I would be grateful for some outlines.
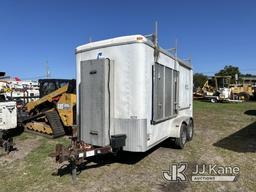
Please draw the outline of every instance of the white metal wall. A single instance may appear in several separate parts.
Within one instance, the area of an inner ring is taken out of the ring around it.
[[[0,130],[6,130],[10,129],[18,127],[17,126],[17,113],[16,102],[11,101],[9,102],[0,102]]]
[[[189,109],[183,110],[177,117],[155,125],[151,125],[152,113],[152,66],[154,65],[153,48],[143,43],[132,43],[134,44],[129,44],[102,48],[88,51],[77,54],[77,85],[79,87],[80,79],[80,62],[84,60],[96,59],[99,55],[104,58],[108,58],[114,61],[114,95],[112,92],[111,96],[114,101],[112,122],[114,122],[114,124],[110,134],[127,134],[127,144],[124,148],[124,150],[131,151],[145,151],[166,138],[170,136],[177,136],[177,133],[172,130],[176,128],[175,120],[182,115],[192,116],[192,104]],[[161,64],[173,69],[180,71],[179,99],[180,103],[180,107],[188,107],[192,102],[191,90],[192,88],[191,76],[192,72],[190,69],[179,66],[180,65],[175,66],[175,60],[161,53],[158,62]],[[79,105],[79,99],[78,97],[77,105]],[[77,111],[78,119],[79,117],[79,111]]]

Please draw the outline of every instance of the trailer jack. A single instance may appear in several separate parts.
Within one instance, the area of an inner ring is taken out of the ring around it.
[[[71,166],[72,180],[73,184],[76,184],[77,176],[77,166],[75,161],[70,161]]]
[[[13,137],[9,137],[5,132],[1,132],[0,135],[0,146],[4,148],[4,151],[8,153],[8,154],[12,151],[14,150],[14,146]]]

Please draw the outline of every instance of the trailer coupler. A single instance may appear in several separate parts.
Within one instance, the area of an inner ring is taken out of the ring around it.
[[[92,145],[84,143],[85,142],[78,142],[74,141],[76,142],[72,142],[72,146],[66,147],[65,146],[61,144],[57,144],[55,148],[55,152],[54,156],[57,163],[61,163],[67,161],[68,161],[71,167],[71,171],[73,184],[77,183],[76,182],[77,172],[77,166],[87,161],[88,158],[91,157],[104,154],[111,153],[112,153],[112,148],[111,146],[101,147],[93,147]]]
[[[102,147],[96,147],[90,144],[88,144],[82,141],[78,141],[76,137],[72,137],[71,140],[71,145],[68,147],[66,147],[61,144],[57,144],[55,148],[55,154],[54,154],[56,162],[61,163],[65,161],[70,161],[74,162],[78,164],[85,162],[87,158],[94,156],[110,153],[115,153],[121,149],[125,144],[126,135],[121,134],[119,135],[115,135],[111,136],[110,145]]]
[[[67,148],[61,144],[57,144],[55,150],[55,159],[57,163],[61,163],[65,161],[71,161],[77,163],[75,164],[80,164],[86,161],[86,158],[94,156],[99,155],[110,153],[112,153],[112,148],[111,146],[101,147],[94,147],[91,145],[87,144],[83,142],[80,142]]]
[[[66,161],[68,161],[71,167],[71,169],[73,184],[76,180],[76,176],[77,166],[85,162],[91,157],[110,153],[116,154],[119,150],[121,150],[123,146],[125,146],[126,135],[122,134],[116,135],[111,136],[110,143],[110,145],[102,147],[96,147],[90,144],[88,144],[82,141],[78,141],[76,131],[78,129],[73,129],[73,136],[69,139],[71,139],[71,144],[69,147],[65,147],[65,146],[61,144],[57,144],[55,147],[55,151],[54,154],[50,154],[50,156],[55,157],[56,163],[62,163]]]

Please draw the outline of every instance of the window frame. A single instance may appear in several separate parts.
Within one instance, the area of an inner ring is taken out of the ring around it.
[[[156,62],[152,67],[152,109],[151,114],[152,112],[151,119],[151,124],[155,125],[156,124],[160,123],[173,118],[177,116],[179,112],[178,108],[179,102],[179,71],[178,71],[174,69]],[[158,100],[156,99],[157,95],[156,90],[157,92],[156,85],[156,65],[159,65],[163,67],[163,88],[162,92],[163,96],[162,103],[162,117],[160,118],[155,118],[157,117],[155,113],[157,111],[156,106],[159,104],[155,103]],[[171,113],[170,115],[166,115],[166,95],[166,69],[171,70],[171,107],[170,109]],[[174,73],[178,74],[177,75],[176,77],[177,79],[177,87],[175,91],[174,84]],[[174,94],[176,97],[176,101],[174,101]]]

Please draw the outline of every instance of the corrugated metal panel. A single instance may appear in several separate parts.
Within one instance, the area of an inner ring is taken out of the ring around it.
[[[147,131],[147,123],[146,119],[116,119],[114,120],[115,124],[115,134],[126,134],[127,138],[126,141],[126,145],[123,149],[127,151],[139,152],[146,151],[146,147],[147,137],[146,135]]]

